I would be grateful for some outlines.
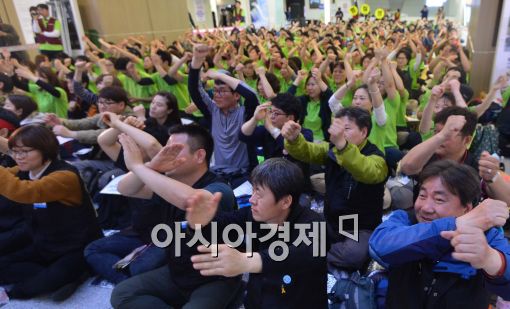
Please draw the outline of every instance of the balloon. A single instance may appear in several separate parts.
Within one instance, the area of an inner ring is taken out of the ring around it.
[[[350,11],[351,16],[355,16],[358,15],[358,10],[357,6],[353,6],[355,5],[351,6],[349,9],[349,13]]]
[[[375,10],[375,15],[376,19],[380,20],[384,18],[385,13],[383,9],[381,8],[379,8]]]
[[[361,10],[361,14],[366,15],[368,15],[370,12],[370,6],[367,4],[363,4],[361,7],[360,12]]]

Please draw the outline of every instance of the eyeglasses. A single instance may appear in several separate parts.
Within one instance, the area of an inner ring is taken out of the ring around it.
[[[23,159],[27,157],[29,153],[36,150],[36,149],[31,148],[33,149],[25,150],[18,150],[20,151],[10,150],[8,151],[8,155],[12,157],[12,158],[16,158]]]
[[[114,101],[109,99],[99,98],[97,102],[98,104],[109,105],[117,104],[120,102],[116,102]]]
[[[285,116],[287,116],[287,114],[278,112],[276,111],[271,111],[270,114],[272,117]]]
[[[220,97],[224,96],[227,93],[232,93],[232,91],[228,90],[221,89],[217,88],[215,88],[214,91],[214,95],[216,95]]]

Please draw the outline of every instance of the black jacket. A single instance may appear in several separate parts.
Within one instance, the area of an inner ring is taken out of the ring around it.
[[[308,236],[312,229],[312,222],[324,224],[323,219],[312,210],[298,206],[292,208],[286,220],[289,224],[289,242],[286,242],[290,254],[281,262],[274,261],[269,255],[269,246],[277,240],[284,240],[278,237],[278,233],[265,242],[260,242],[260,238],[268,235],[268,229],[261,229],[262,222],[256,222],[253,218],[250,206],[235,212],[217,214],[213,221],[218,223],[218,235],[222,235],[223,228],[230,224],[236,224],[244,230],[246,235],[246,223],[250,222],[252,226],[252,232],[257,235],[252,241],[252,252],[258,252],[262,259],[262,273],[250,273],[247,289],[247,295],[245,301],[245,308],[249,309],[256,308],[327,308],[326,284],[327,278],[326,260],[325,256],[313,256],[313,243],[320,241],[309,238],[312,244],[306,245],[302,242],[295,247],[292,243],[300,236],[295,224],[310,224],[310,228],[305,232]],[[327,252],[326,235],[319,235],[324,238],[325,252]],[[276,248],[274,252],[278,255],[282,254],[281,248]],[[246,249],[246,242],[238,249],[242,251]],[[230,237],[235,240],[235,235]]]
[[[326,164],[325,178],[326,186],[326,195],[324,211],[329,228],[333,229],[330,234],[332,243],[339,241],[338,227],[339,221],[338,216],[358,214],[359,229],[373,230],[380,224],[382,216],[385,180],[379,183],[373,184],[367,184],[356,181],[348,171],[337,163],[335,158],[330,150]],[[367,140],[366,144],[360,151],[364,156],[376,155],[384,158],[383,153],[373,144]],[[345,220],[343,228],[346,231],[353,230],[353,220]]]

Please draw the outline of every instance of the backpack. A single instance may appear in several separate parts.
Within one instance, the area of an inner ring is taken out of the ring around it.
[[[475,135],[471,144],[469,151],[474,157],[477,163],[480,158],[482,152],[486,151],[490,154],[499,153],[500,150],[499,145],[499,133],[494,125],[487,125],[485,126],[478,124],[475,131]]]
[[[374,283],[371,278],[362,276],[358,270],[345,277],[339,278],[333,286],[331,290],[328,294],[328,298],[330,301],[329,309],[376,309],[375,290]]]

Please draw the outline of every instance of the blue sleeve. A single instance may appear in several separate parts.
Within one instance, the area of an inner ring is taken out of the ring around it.
[[[265,127],[261,126],[257,126],[254,131],[252,135],[249,136],[244,134],[241,129],[240,131],[239,129],[239,140],[245,143],[248,143],[254,146],[258,147],[263,146],[264,135],[266,134],[266,130]]]
[[[494,228],[487,233],[487,239],[490,246],[504,254],[506,261],[506,269],[502,277],[496,278],[492,278],[486,277],[486,288],[491,292],[499,296],[508,301],[510,301],[510,245],[508,240],[504,236],[502,232]]]
[[[244,83],[242,82],[236,87],[235,91],[241,95],[244,99],[244,105],[245,109],[244,120],[246,121],[253,117],[256,108],[259,104],[259,102],[256,94],[254,90]]]
[[[313,133],[312,131],[308,129],[302,128],[301,133],[304,137],[306,141],[311,142],[313,142]]]
[[[202,90],[205,94],[205,90],[201,89],[199,76],[200,74],[200,69],[196,69],[190,68],[188,82],[188,88],[189,94],[192,100],[203,115],[207,119],[211,119],[211,113],[209,109],[209,105],[214,103],[210,97],[206,93],[204,97]]]
[[[293,84],[290,84],[292,85],[288,88],[287,93],[291,94],[295,96],[297,91],[297,87]]]
[[[443,218],[435,220],[429,223],[424,223],[412,224],[406,212],[401,210],[396,210],[387,220],[377,227],[371,236],[369,242],[369,251],[371,256],[382,265],[386,266],[401,265],[410,262],[425,259],[438,260],[446,253],[452,249],[449,241],[440,236],[440,231],[456,230],[455,218],[451,217]]]
[[[75,95],[80,98],[84,101],[89,102],[93,104],[97,102],[98,100],[98,96],[92,92],[84,88],[82,84],[78,82],[73,80],[73,86]]]

